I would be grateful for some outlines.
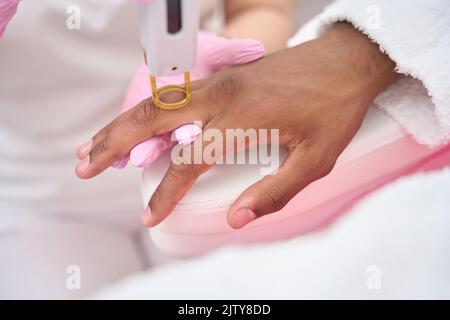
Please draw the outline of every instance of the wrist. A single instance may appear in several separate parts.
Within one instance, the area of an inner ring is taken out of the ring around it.
[[[352,79],[352,81],[362,94],[365,99],[370,103],[378,94],[384,90],[396,80],[398,75],[395,71],[395,63],[384,53],[380,49],[379,45],[371,40],[364,34],[349,23],[345,22],[339,22],[330,26],[318,40],[326,43],[326,47],[331,47],[335,52],[339,63],[341,63],[348,75],[347,79]]]

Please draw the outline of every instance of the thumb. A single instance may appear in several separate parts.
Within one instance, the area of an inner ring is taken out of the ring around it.
[[[308,185],[314,181],[328,174],[333,166],[325,160],[316,152],[298,146],[291,151],[281,167],[275,174],[269,175],[251,186],[243,192],[230,208],[228,214],[228,220],[229,224],[232,228],[239,229],[256,219],[265,215],[280,211],[291,199]]]

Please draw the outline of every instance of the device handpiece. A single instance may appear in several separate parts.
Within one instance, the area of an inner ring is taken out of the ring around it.
[[[140,31],[141,41],[144,51],[144,55],[148,70],[152,92],[152,99],[154,104],[158,107],[165,109],[178,109],[188,105],[192,97],[190,85],[190,71],[196,64],[197,38],[199,23],[200,0],[162,0],[144,1],[140,0],[138,4],[139,25]],[[156,81],[156,77],[174,75],[184,73],[184,85],[173,85],[157,88]],[[166,103],[160,100],[159,96],[163,93],[170,91],[179,91],[184,93],[184,100],[173,103]]]

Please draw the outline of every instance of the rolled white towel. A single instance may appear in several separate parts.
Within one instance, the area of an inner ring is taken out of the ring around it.
[[[95,298],[106,299],[310,299],[340,299],[344,298],[361,299],[450,299],[450,243],[448,201],[450,194],[450,168],[436,173],[424,173],[400,180],[372,195],[353,209],[330,228],[285,242],[248,247],[228,248],[202,258],[186,262],[180,262],[138,275],[99,293]]]
[[[289,45],[293,46],[318,37],[325,28],[336,21],[348,21],[374,41],[379,44],[382,51],[389,55],[392,60],[396,62],[398,72],[405,75],[376,99],[374,103],[398,121],[403,128],[415,138],[417,142],[430,146],[444,144],[450,141],[450,4],[448,0],[434,0],[430,1],[416,0],[338,0],[331,4],[321,13],[299,30],[295,36],[289,41]]]

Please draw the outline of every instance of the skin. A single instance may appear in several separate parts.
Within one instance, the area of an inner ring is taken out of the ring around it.
[[[240,228],[261,216],[279,211],[299,192],[312,182],[328,174],[332,169],[337,159],[360,127],[368,108],[375,97],[397,79],[394,63],[373,43],[364,35],[347,23],[338,23],[329,28],[320,38],[289,49],[284,49],[253,63],[228,69],[217,73],[209,78],[193,83],[193,100],[189,107],[174,111],[161,110],[153,106],[150,100],[145,100],[133,109],[119,116],[94,136],[92,145],[81,155],[83,159],[75,171],[80,178],[89,179],[99,174],[127,153],[135,145],[155,135],[170,131],[181,125],[201,120],[205,129],[216,128],[223,131],[227,128],[279,129],[280,143],[288,149],[289,155],[276,174],[267,176],[243,192],[229,209],[228,222],[234,228]],[[172,164],[149,202],[149,206],[143,215],[143,224],[152,228],[166,218],[200,175],[212,166],[205,164]]]
[[[291,15],[296,2],[292,0],[228,0],[224,1],[226,25],[220,35],[231,38],[245,38],[259,40],[265,47],[268,54],[280,49],[285,48],[287,40],[292,32],[292,23]]]

